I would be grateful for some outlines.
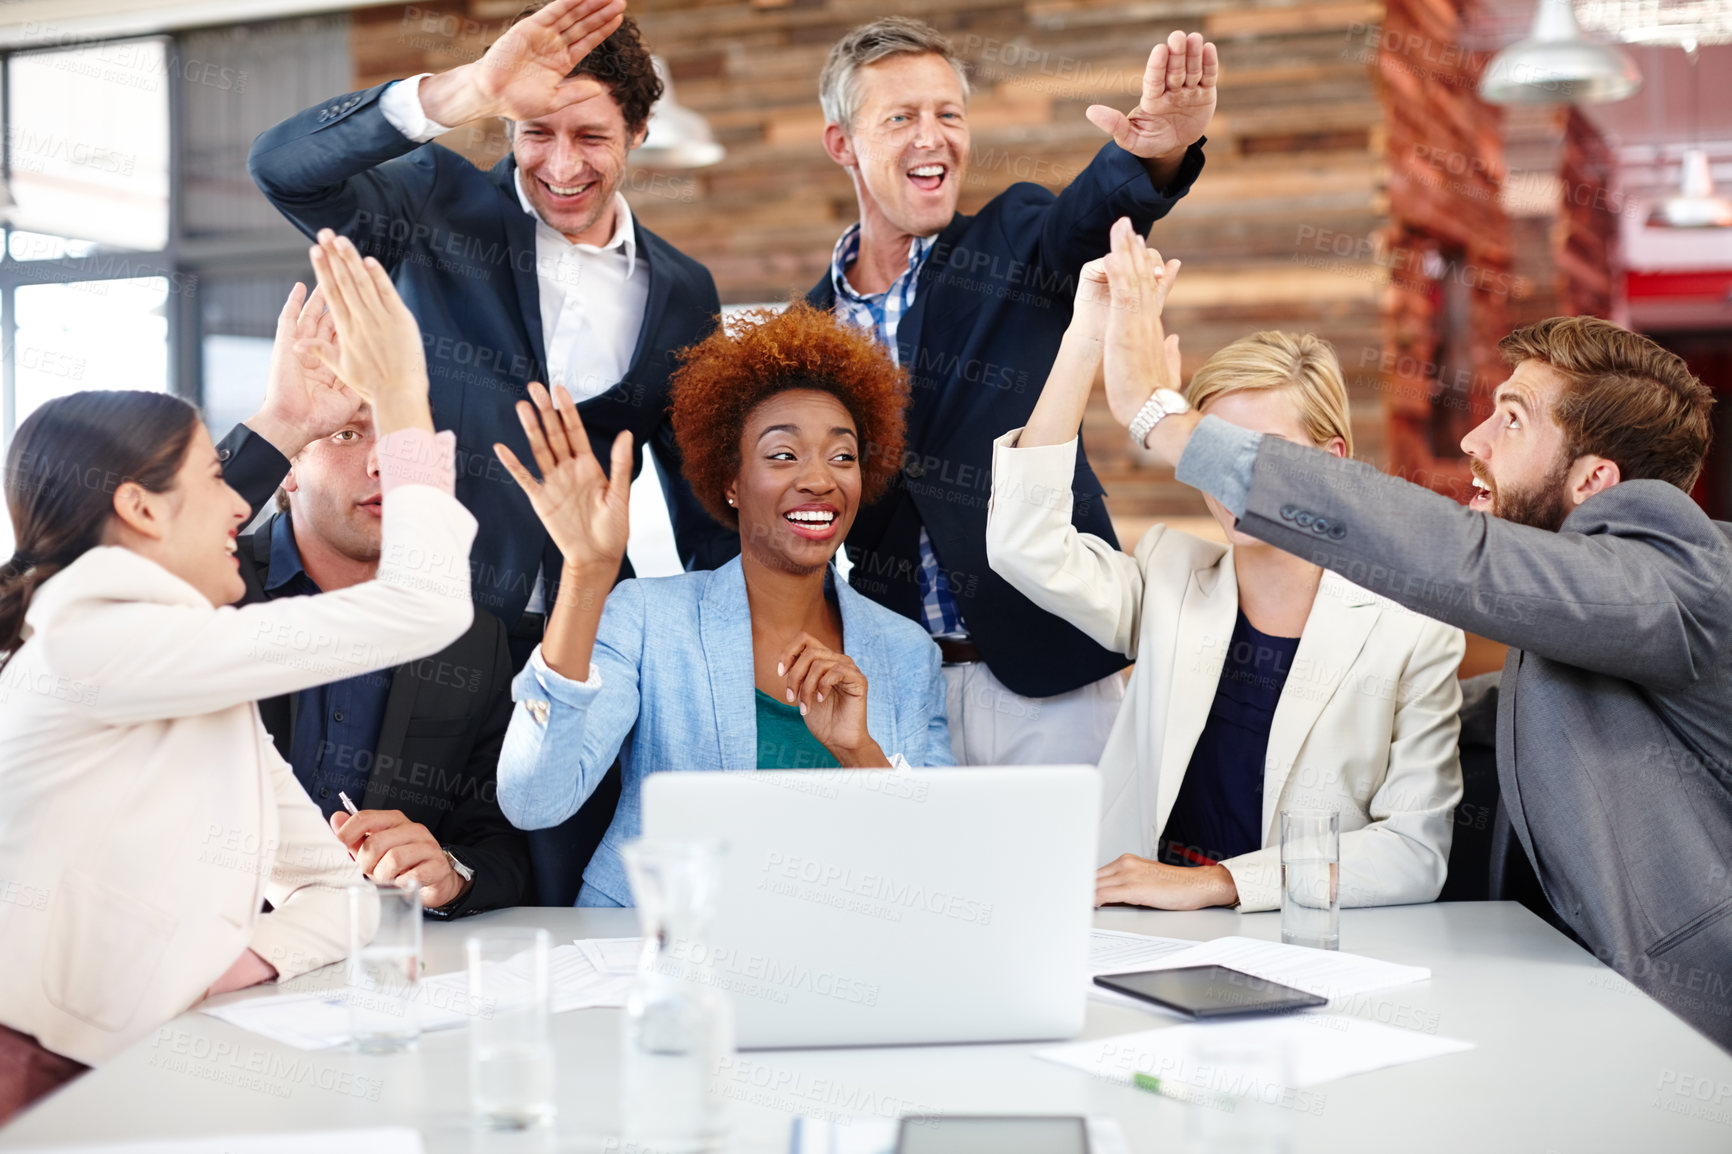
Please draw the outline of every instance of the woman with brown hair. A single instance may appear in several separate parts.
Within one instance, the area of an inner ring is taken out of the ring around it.
[[[19,546],[0,576],[0,875],[9,885],[0,925],[0,1119],[140,1038],[208,995],[300,973],[343,957],[351,925],[344,886],[363,878],[262,729],[255,700],[387,667],[438,651],[471,621],[467,557],[476,522],[453,498],[454,454],[451,434],[433,435],[419,330],[381,268],[326,232],[312,259],[341,344],[313,349],[335,377],[372,403],[380,434],[384,549],[377,579],[335,593],[229,608],[245,592],[234,548],[250,508],[223,479],[222,463],[194,407],[170,395],[123,391],[79,393],[44,404],[21,427],[7,457],[6,498]],[[301,382],[306,427],[357,402],[332,383]]]
[[[687,480],[713,517],[740,532],[741,556],[718,570],[612,585],[627,543],[630,434],[621,433],[604,474],[568,393],[531,386],[536,406],[518,403],[541,481],[501,445],[495,450],[526,493],[566,560],[546,637],[514,684],[515,712],[498,765],[500,804],[511,821],[529,830],[558,824],[582,806],[618,755],[623,789],[611,824],[585,873],[578,905],[628,905],[631,899],[618,849],[639,832],[639,796],[643,775],[660,770],[890,766],[894,754],[917,766],[951,764],[939,651],[923,628],[859,595],[835,578],[831,563],[860,506],[881,496],[900,464],[908,389],[904,375],[867,335],[800,302],[784,312],[756,314],[690,348],[673,382],[673,421]]]

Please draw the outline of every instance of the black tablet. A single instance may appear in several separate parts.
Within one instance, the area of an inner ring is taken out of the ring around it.
[[[1326,1005],[1328,999],[1219,965],[1201,966],[1096,976],[1095,984],[1200,1019],[1240,1015],[1276,1013]]]

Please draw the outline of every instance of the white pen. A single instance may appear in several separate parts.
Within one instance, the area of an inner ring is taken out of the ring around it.
[[[347,812],[352,816],[358,815],[358,810],[354,803],[344,791],[339,791],[339,798]]]

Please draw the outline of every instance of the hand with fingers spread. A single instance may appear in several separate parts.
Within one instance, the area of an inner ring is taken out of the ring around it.
[[[1217,48],[1200,34],[1176,31],[1151,51],[1145,70],[1140,103],[1127,114],[1105,105],[1091,105],[1085,112],[1090,121],[1109,134],[1122,149],[1145,160],[1182,157],[1185,150],[1203,135],[1215,111],[1219,66]]]
[[[621,25],[625,10],[625,0],[556,0],[510,26],[479,60],[423,80],[419,94],[423,110],[431,120],[452,127],[483,118],[501,117],[515,121],[540,118],[608,91],[594,76],[570,76],[576,66]]]
[[[337,363],[334,320],[319,289],[308,292],[304,284],[296,282],[278,318],[272,350],[264,405],[246,424],[290,459],[308,444],[328,436],[354,418],[362,399],[342,384],[330,366]],[[326,353],[322,358],[316,350],[322,347]]]
[[[296,351],[317,359],[325,368],[372,405],[376,430],[381,437],[402,428],[433,429],[428,399],[429,383],[419,326],[379,262],[370,256],[363,259],[349,239],[322,229],[310,253],[320,289],[329,306],[337,338],[335,349],[315,341],[297,341]]]
[[[1239,895],[1231,873],[1220,864],[1192,867],[1171,866],[1127,853],[1097,870],[1095,905],[1126,904],[1173,910],[1187,910],[1238,904]]]
[[[533,403],[519,401],[516,408],[541,478],[536,480],[507,446],[495,444],[495,453],[530,500],[532,507],[564,557],[566,569],[593,569],[606,574],[610,582],[624,558],[629,530],[629,496],[631,480],[632,433],[622,430],[612,445],[610,468],[605,472],[591,448],[589,439],[571,396],[561,385],[552,398],[540,382],[531,382],[529,390]]]
[[[786,678],[786,700],[791,704],[798,704],[809,731],[845,767],[887,767],[891,763],[867,731],[867,680],[850,656],[831,649],[809,634],[803,633],[778,657],[778,675]]]
[[[1111,230],[1112,248],[1103,265],[1111,288],[1103,351],[1106,398],[1113,417],[1127,427],[1156,388],[1178,389],[1180,380],[1178,336],[1165,334],[1162,317],[1165,302],[1180,268],[1179,260],[1163,261],[1159,253],[1147,246],[1126,217],[1119,219]]]

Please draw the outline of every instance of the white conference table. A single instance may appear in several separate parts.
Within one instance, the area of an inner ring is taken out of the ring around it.
[[[1379,992],[1354,1004],[1351,1013],[1476,1043],[1476,1049],[1323,1084],[1316,1114],[1287,1111],[1293,1152],[1476,1151],[1513,1154],[1732,1151],[1732,1058],[1518,904],[1463,903],[1344,911],[1342,948],[1395,962],[1430,966],[1431,981]],[[624,1152],[615,1130],[619,1010],[590,1009],[555,1016],[559,1121],[550,1133],[496,1136],[471,1130],[467,1112],[467,1042],[462,1029],[426,1034],[413,1052],[386,1056],[292,1050],[203,1014],[186,1014],[0,1130],[0,1147],[401,1124],[421,1130],[429,1154]],[[745,1053],[736,1072],[732,1148],[740,1154],[783,1154],[792,1116],[891,1117],[901,1113],[1087,1114],[1115,1116],[1137,1154],[1191,1150],[1196,1107],[1031,1057],[1036,1043]],[[427,927],[427,973],[459,969],[465,930],[481,924],[534,924],[550,928],[556,940],[635,935],[631,911],[523,908]],[[1201,940],[1231,934],[1278,940],[1279,915],[1212,910],[1186,913],[1098,910],[1097,927]],[[1084,1038],[1179,1024],[1174,1017],[1090,1000]]]

